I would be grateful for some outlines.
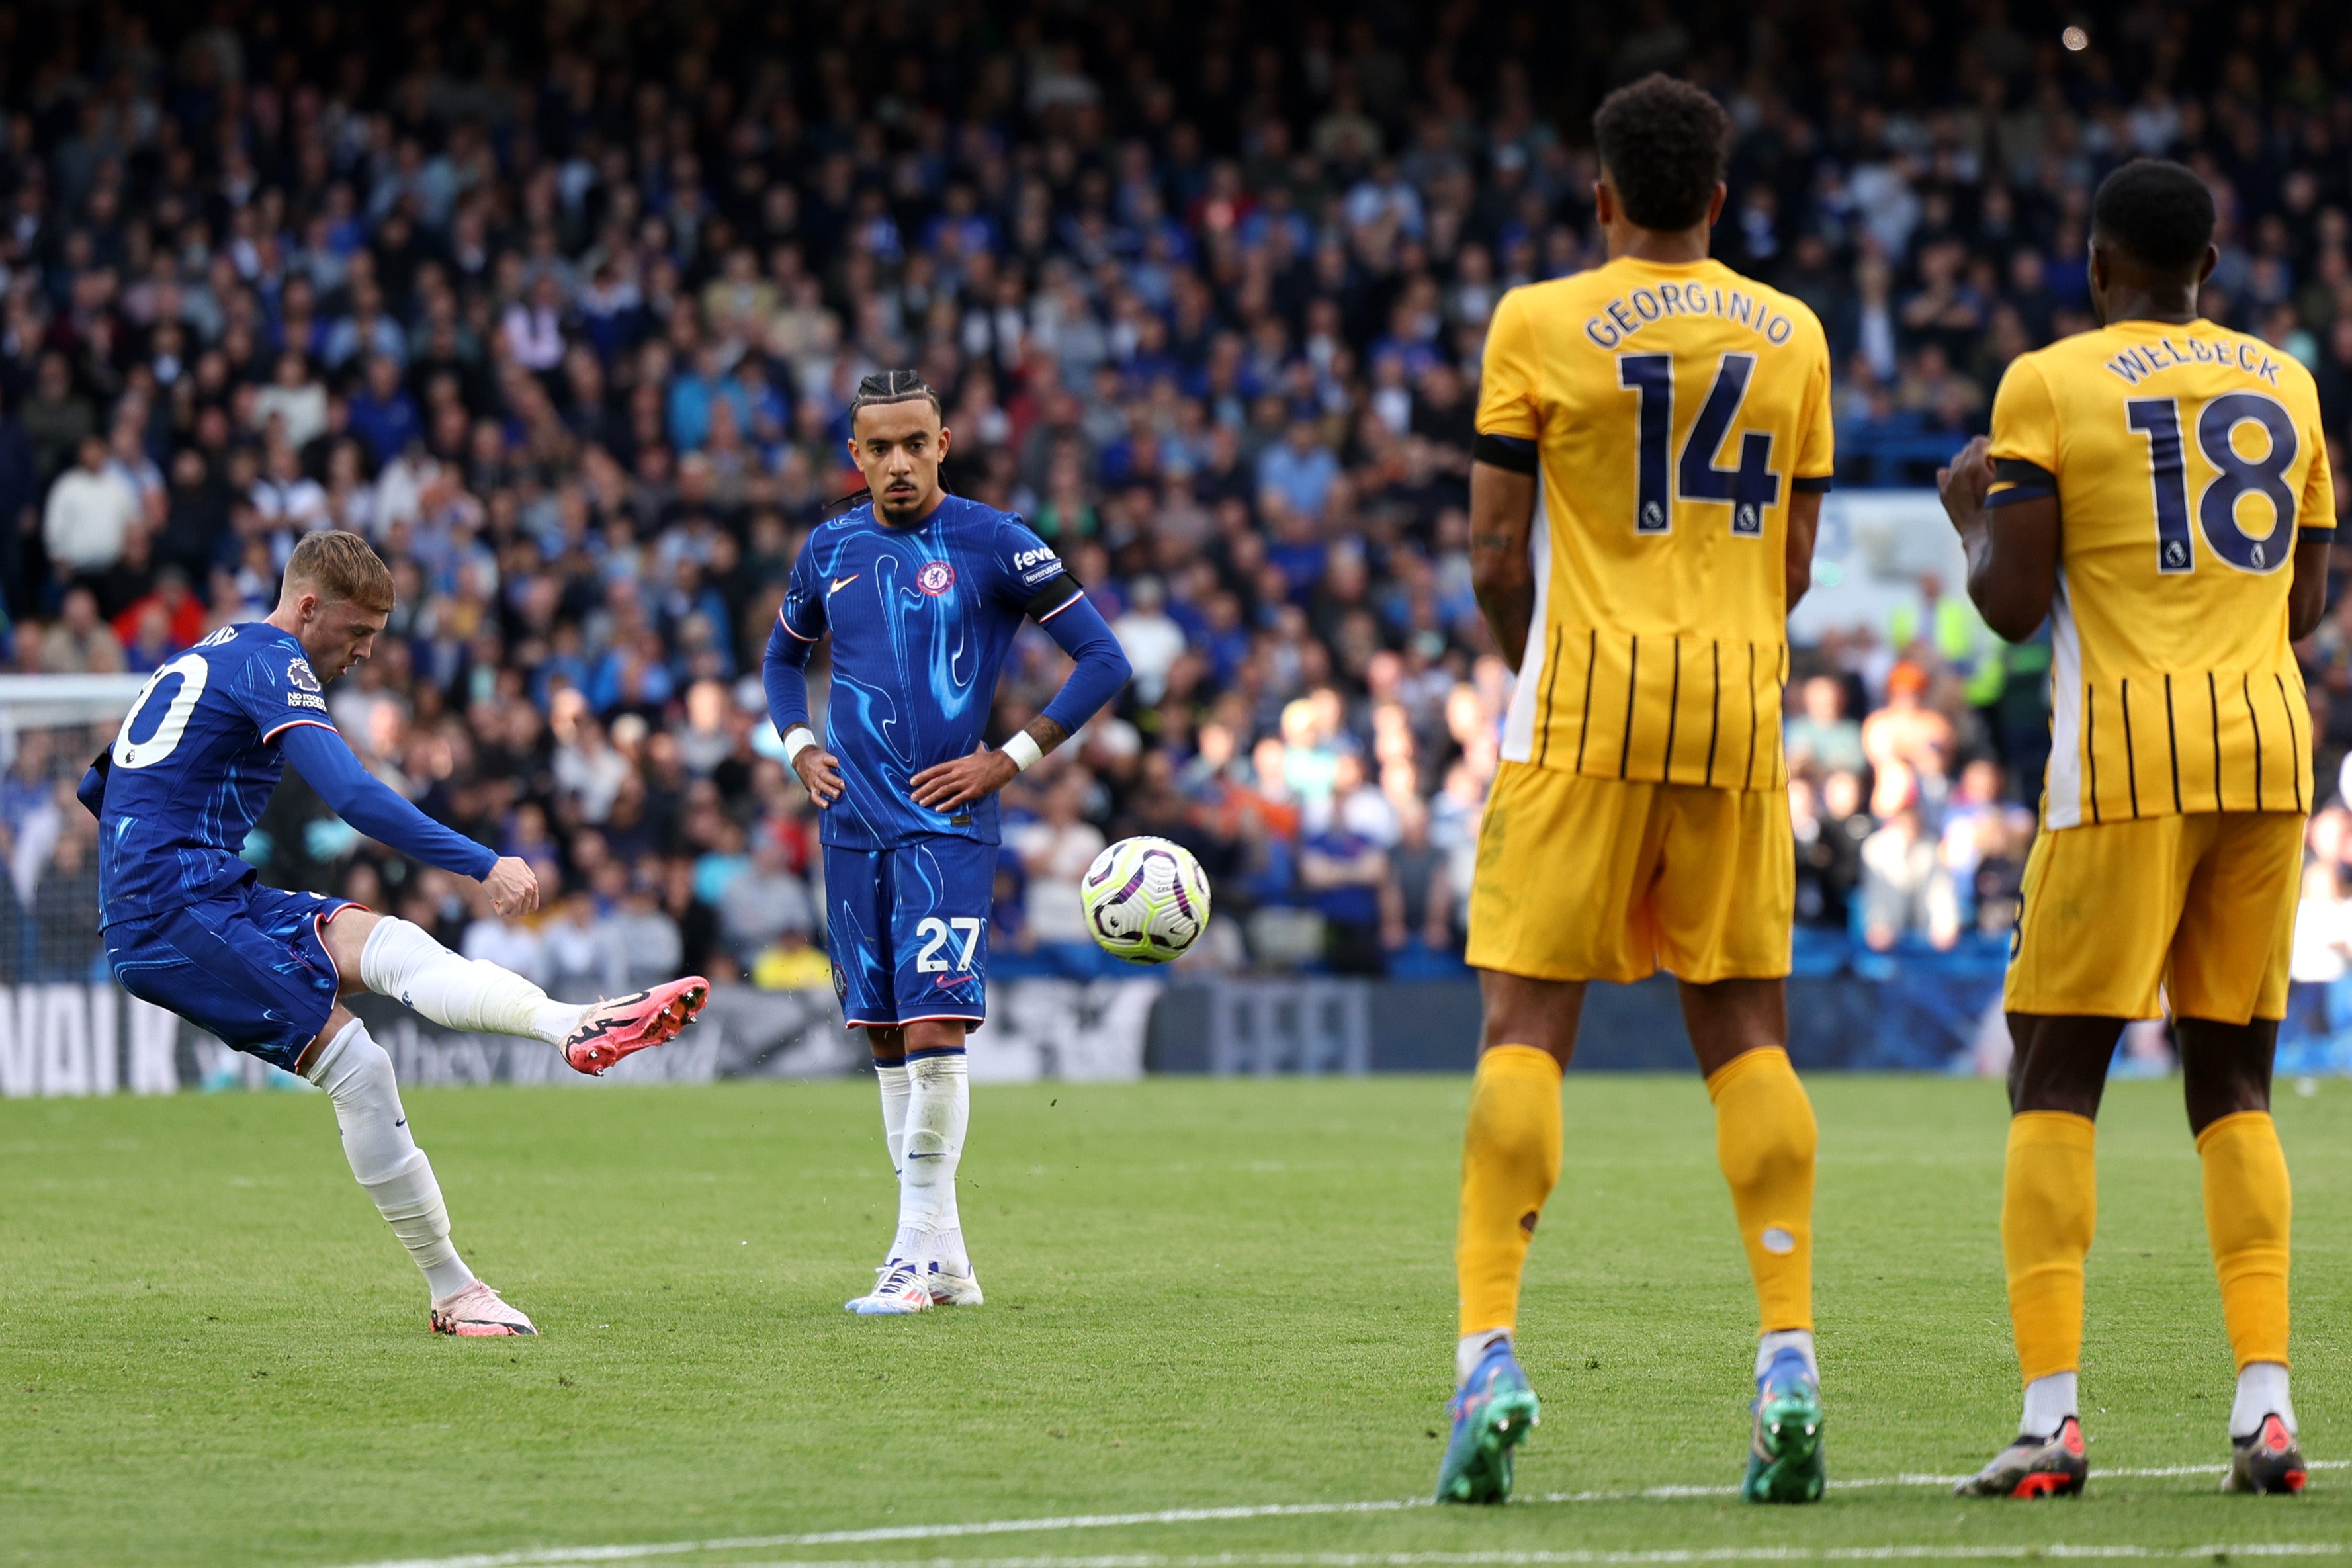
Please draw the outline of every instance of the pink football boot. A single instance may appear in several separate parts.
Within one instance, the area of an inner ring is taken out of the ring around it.
[[[597,1077],[625,1056],[673,1040],[704,1006],[709,995],[709,981],[696,974],[617,999],[600,1002],[589,1009],[562,1047],[568,1064],[581,1073]]]

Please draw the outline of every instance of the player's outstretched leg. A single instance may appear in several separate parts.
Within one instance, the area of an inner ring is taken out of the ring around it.
[[[450,1243],[447,1213],[430,1163],[409,1131],[390,1058],[369,1036],[364,1023],[343,1013],[330,1021],[331,1037],[303,1069],[308,1079],[326,1090],[334,1105],[349,1167],[425,1277],[434,1301],[428,1323],[435,1332],[473,1337],[536,1333],[530,1320],[475,1277]]]
[[[691,975],[653,989],[588,1005],[557,1003],[529,980],[491,963],[452,953],[420,927],[393,916],[374,920],[360,952],[359,975],[368,989],[392,997],[448,1028],[534,1037],[562,1049],[568,1064],[584,1074],[599,1074],[624,1057],[675,1038],[708,1000],[708,981]]]

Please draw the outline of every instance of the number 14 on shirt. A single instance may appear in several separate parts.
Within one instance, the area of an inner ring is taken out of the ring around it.
[[[1742,405],[1757,362],[1753,353],[1725,353],[1675,468],[1673,493],[1669,489],[1675,380],[1671,353],[1633,353],[1617,355],[1620,385],[1639,395],[1638,491],[1635,532],[1644,535],[1670,532],[1674,500],[1729,503],[1731,533],[1744,537],[1761,537],[1764,510],[1779,501],[1780,475],[1770,470],[1772,437],[1769,432],[1750,430],[1741,435],[1738,467],[1724,469],[1714,465]]]

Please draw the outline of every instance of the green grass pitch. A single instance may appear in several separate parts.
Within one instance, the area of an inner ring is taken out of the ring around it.
[[[538,1319],[539,1341],[451,1342],[427,1336],[421,1282],[343,1168],[328,1105],[312,1094],[0,1104],[0,1564],[350,1564],[474,1557],[475,1563],[1179,1562],[1713,1561],[2018,1555],[2053,1545],[2170,1557],[2208,1548],[2352,1552],[2352,1470],[2320,1468],[2300,1500],[2220,1497],[2217,1471],[2098,1478],[2079,1503],[1962,1503],[1933,1485],[1843,1487],[1811,1510],[1745,1507],[1721,1492],[1643,1498],[1643,1488],[1730,1488],[1743,1456],[1752,1308],[1696,1079],[1570,1079],[1566,1170],[1533,1252],[1521,1337],[1547,1415],[1519,1459],[1520,1500],[1503,1510],[1385,1509],[926,1536],[908,1527],[1425,1498],[1433,1479],[1451,1364],[1453,1203],[1466,1080],[1438,1079],[985,1088],[976,1092],[961,1208],[990,1304],[903,1321],[845,1316],[890,1230],[895,1202],[869,1085],[431,1091],[407,1100],[475,1268]],[[2016,1407],[1995,1232],[2004,1107],[1991,1085],[1825,1077],[1811,1080],[1822,1130],[1817,1282],[1833,1481],[1973,1469],[2011,1431]],[[2104,1121],[2084,1386],[2094,1464],[2118,1471],[2220,1464],[2231,1378],[2177,1084],[2115,1085]],[[2352,1085],[2281,1093],[2282,1131],[2297,1182],[2297,1394],[2313,1459],[2352,1458],[2346,1300],[2352,1279]],[[593,1557],[548,1551],[748,1538],[752,1545]]]

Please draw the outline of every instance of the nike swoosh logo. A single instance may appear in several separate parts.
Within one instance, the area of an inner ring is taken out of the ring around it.
[[[395,1128],[405,1126],[405,1119],[404,1118],[395,1122]]]
[[[833,579],[827,597],[829,597],[857,579],[863,574],[855,574],[847,577]]]

